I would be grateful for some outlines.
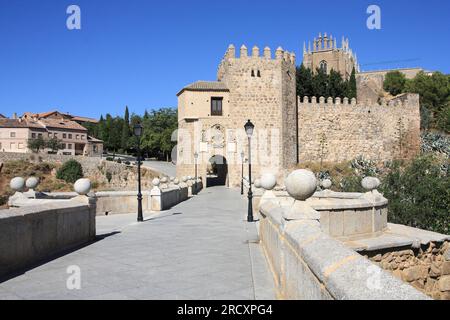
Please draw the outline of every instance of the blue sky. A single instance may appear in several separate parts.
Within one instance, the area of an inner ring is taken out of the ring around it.
[[[350,46],[356,52],[364,70],[420,66],[426,69],[450,73],[450,24],[448,20],[450,2],[446,0],[415,1],[411,0],[380,1],[350,0],[333,1],[197,0],[183,1],[115,0],[0,0],[0,112],[10,116],[14,111],[20,114],[26,111],[39,112],[56,109],[79,115],[98,117],[102,114],[122,115],[126,104],[132,112],[141,114],[148,109],[177,105],[176,93],[185,85],[198,80],[215,80],[218,64],[229,44],[264,47],[268,44],[273,50],[280,46],[301,56],[303,43],[321,32],[331,33],[339,39],[344,35],[350,39]],[[382,15],[382,30],[370,30],[366,27],[367,7],[371,4],[380,5]],[[66,9],[71,4],[80,5],[82,29],[70,31],[66,28]]]

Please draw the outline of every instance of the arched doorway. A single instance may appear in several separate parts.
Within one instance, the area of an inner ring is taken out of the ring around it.
[[[226,158],[220,155],[215,155],[209,159],[208,163],[207,172],[207,187],[218,186],[223,186],[227,185],[228,171],[228,167]]]

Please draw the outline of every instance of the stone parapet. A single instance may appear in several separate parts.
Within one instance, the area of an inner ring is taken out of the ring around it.
[[[50,203],[28,207],[0,210],[0,278],[46,259],[51,256],[89,242],[95,240],[95,201],[87,197],[83,196],[75,198],[71,201],[54,201]]]
[[[337,300],[417,300],[428,299],[428,297],[380,268],[354,251],[347,247],[341,242],[332,238],[323,232],[318,221],[309,219],[288,221],[283,218],[286,208],[284,208],[269,201],[261,204],[260,211],[262,218],[260,225],[260,236],[263,247],[272,269],[280,298],[288,299]]]

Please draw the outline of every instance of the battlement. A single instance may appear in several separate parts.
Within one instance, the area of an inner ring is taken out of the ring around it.
[[[275,58],[272,57],[272,53],[270,48],[266,46],[263,50],[262,56],[260,50],[257,46],[254,46],[251,51],[251,55],[249,57],[248,48],[244,45],[241,46],[239,52],[239,57],[236,57],[236,48],[231,44],[227,49],[226,54],[225,52],[224,60],[229,59],[258,59],[277,60],[281,60],[291,64],[295,65],[296,61],[296,57],[295,53],[286,51],[279,46],[275,52]]]
[[[415,106],[418,102],[418,95],[406,93],[398,96],[390,100],[380,99],[379,103],[362,102],[358,102],[356,98],[350,99],[346,97],[342,99],[339,97],[335,98],[329,97],[326,100],[325,97],[319,97],[318,100],[316,96],[310,97],[306,96],[302,98],[301,97],[297,97],[299,105],[308,106],[318,106],[329,105],[327,106],[336,105],[347,105],[356,107],[358,106],[362,107],[373,106],[380,106],[401,108],[404,107]]]

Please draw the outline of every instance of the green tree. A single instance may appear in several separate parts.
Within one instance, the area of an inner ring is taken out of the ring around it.
[[[328,88],[329,80],[329,76],[321,69],[317,68],[316,73],[313,78],[312,81],[312,88],[314,95],[315,96],[319,98],[320,97],[325,97],[325,98],[329,97],[329,92]]]
[[[82,167],[80,163],[73,159],[71,159],[64,163],[57,171],[56,177],[69,183],[75,183],[79,178],[80,180],[83,176],[83,172]]]
[[[143,123],[144,131],[141,142],[142,143],[142,147],[146,149],[148,153],[155,155],[162,155],[168,161],[170,160],[171,152],[176,143],[177,142],[172,141],[172,134],[177,128],[178,121],[177,118],[177,113],[176,109],[168,108],[161,108],[161,109],[152,111],[152,112],[147,119],[143,119]]]
[[[340,73],[332,69],[328,77],[328,93],[327,97],[334,97],[332,98],[339,97],[344,98],[345,93],[346,89],[346,85]]]
[[[393,72],[388,72],[385,77],[385,79],[383,85],[384,90],[395,96],[398,95],[404,91],[406,83],[406,78],[404,74],[399,71],[391,71]]]
[[[406,168],[402,169],[399,163],[395,163],[391,171],[383,180],[381,188],[382,193],[389,201],[388,205],[390,222],[394,223],[403,224],[414,227],[442,233],[449,234],[450,230],[450,187],[450,179],[448,175],[448,170],[442,170],[442,164],[430,155],[426,155],[416,159],[409,165]]]
[[[129,145],[129,139],[131,134],[130,129],[130,123],[128,106],[126,106],[124,117],[124,119],[121,132],[121,147],[124,151],[128,149]]]
[[[356,71],[354,67],[352,70],[352,72],[349,80],[346,84],[347,89],[346,92],[348,94],[346,94],[349,99],[356,98],[357,96],[357,92],[356,75]]]
[[[299,67],[297,67],[296,75],[297,95],[298,96],[302,98],[306,96],[310,97],[314,95],[314,93],[312,87],[312,83],[313,75],[310,69],[309,68],[305,68],[303,64]]]
[[[42,149],[44,149],[46,145],[45,141],[42,136],[38,136],[38,138],[33,139],[29,139],[27,142],[27,147],[34,152],[37,153]]]
[[[62,141],[55,137],[53,137],[46,141],[45,146],[50,149],[52,153],[57,153],[58,150],[64,149],[64,145],[63,145]]]

